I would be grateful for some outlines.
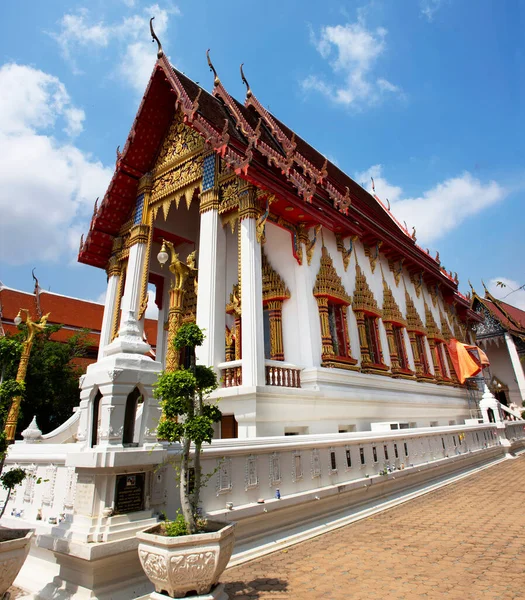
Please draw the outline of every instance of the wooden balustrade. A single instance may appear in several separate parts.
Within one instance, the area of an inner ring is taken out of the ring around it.
[[[266,365],[266,385],[274,386],[298,388],[301,388],[300,375],[300,369],[286,367],[272,366]]]
[[[222,374],[222,381],[223,387],[234,387],[242,385],[242,366],[236,366],[223,369]]]

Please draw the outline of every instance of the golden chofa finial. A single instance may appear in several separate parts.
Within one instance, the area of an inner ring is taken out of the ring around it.
[[[240,66],[240,71],[242,80],[246,87],[247,88],[246,97],[249,98],[252,96],[252,92],[249,84],[244,74],[243,69],[243,62]]]
[[[161,43],[155,32],[153,28],[153,21],[155,17],[150,18],[150,31],[152,38],[152,42],[156,41],[158,45],[157,58],[160,59],[164,54]]]
[[[214,86],[216,86],[220,84],[220,80],[218,77],[216,70],[213,65],[211,61],[209,53],[211,49],[208,49],[206,53],[207,59],[208,64],[210,68],[210,71],[212,71],[214,75]]]

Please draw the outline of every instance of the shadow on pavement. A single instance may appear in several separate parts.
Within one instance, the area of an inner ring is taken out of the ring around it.
[[[272,592],[272,600],[279,600],[288,596],[273,595],[277,592],[286,592],[288,588],[288,583],[284,580],[273,578],[259,578],[251,581],[233,581],[225,584],[225,590],[229,595],[230,600],[254,600],[260,598],[263,592]]]

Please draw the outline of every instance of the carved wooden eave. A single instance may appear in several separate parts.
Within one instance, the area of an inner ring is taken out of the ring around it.
[[[406,309],[406,313],[407,331],[414,331],[426,335],[426,330],[418,313],[416,309],[413,301],[408,292],[409,291],[405,291]]]
[[[341,279],[333,265],[332,259],[324,245],[322,251],[320,266],[313,291],[314,297],[326,297],[340,304],[349,305],[352,303],[352,299],[347,293],[342,283]]]
[[[406,321],[402,314],[400,309],[394,297],[391,289],[383,278],[383,302],[382,317],[384,322],[389,322],[406,327]]]
[[[382,317],[382,312],[378,305],[376,300],[370,288],[359,264],[356,264],[356,281],[353,306],[354,311],[360,310],[374,315],[378,317]]]
[[[263,299],[263,303],[267,303],[271,301],[282,301],[290,298],[290,293],[283,280],[279,274],[274,270],[263,250],[262,253],[262,277]]]

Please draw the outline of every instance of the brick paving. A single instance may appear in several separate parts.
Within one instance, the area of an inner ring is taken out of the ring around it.
[[[525,600],[525,456],[506,461],[467,478],[394,508],[316,538],[227,570],[222,577],[231,600],[403,600],[418,598],[489,600]]]

